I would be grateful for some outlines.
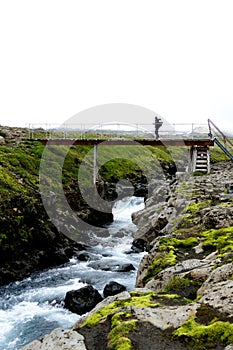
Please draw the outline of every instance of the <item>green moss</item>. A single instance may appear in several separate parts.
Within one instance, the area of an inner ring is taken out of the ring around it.
[[[108,340],[107,349],[110,350],[132,350],[133,348],[131,340],[127,337],[128,334],[132,332],[137,330],[137,322],[139,322],[135,319],[128,319],[133,317],[130,313],[122,312],[121,312],[114,315],[111,320],[111,330],[108,336]]]
[[[102,308],[95,313],[89,316],[86,321],[82,324],[82,327],[86,327],[84,326],[90,327],[97,324],[102,320],[106,318],[107,316],[112,315],[118,311],[121,308],[128,306],[135,306],[144,308],[149,307],[156,307],[160,305],[159,303],[155,303],[151,300],[154,298],[152,297],[157,295],[158,294],[152,292],[150,293],[144,293],[136,296],[132,296],[132,297],[125,300],[119,300],[112,303]]]
[[[177,256],[176,252],[181,248],[191,248],[198,243],[198,239],[195,237],[189,237],[185,239],[171,238],[167,238],[165,237],[160,239],[158,250],[151,265],[148,267],[147,272],[143,279],[143,283],[144,285],[153,278],[160,272],[166,268],[173,266],[177,263]]]
[[[230,252],[233,252],[233,226],[229,226],[231,227],[217,229],[213,229],[202,232],[201,235],[204,239],[202,247],[203,247],[204,251],[211,252],[217,250],[218,250],[219,254],[218,257],[223,258]],[[230,259],[228,262],[233,260],[232,255]]]
[[[197,280],[193,280],[188,278],[178,277],[174,276],[166,286],[164,289],[165,292],[170,293],[176,293],[180,296],[183,297],[186,302],[190,302],[194,300],[196,300],[196,293],[202,284],[202,282]]]
[[[185,228],[185,229],[193,227],[193,223],[194,219],[192,215],[188,214],[186,216],[185,214],[182,218],[181,222],[179,224],[179,228]]]
[[[207,175],[207,172],[205,171],[195,171],[194,173],[193,171],[193,176],[202,176]]]
[[[233,324],[229,323],[230,322],[214,321],[214,320],[207,325],[200,324],[195,321],[195,317],[191,317],[188,321],[179,328],[173,332],[174,337],[177,339],[183,340],[187,343],[188,342],[197,349],[203,350],[215,347],[214,348],[218,345],[225,346],[233,342]]]
[[[110,331],[110,337],[114,339],[110,340],[109,345],[107,345],[107,350],[132,350],[135,348],[133,348],[131,340],[129,338],[122,336],[120,336],[113,334],[112,335]]]
[[[173,248],[172,246],[168,252],[164,252],[166,251],[156,254],[156,255],[152,263],[148,268],[147,272],[143,279],[143,283],[144,285],[157,275],[159,272],[168,267],[175,265],[177,262],[176,255],[174,252]]]
[[[231,208],[232,206],[233,198],[229,198],[228,202],[226,203],[220,203],[219,206],[222,207]]]
[[[167,251],[171,249],[175,252],[176,248],[191,248],[197,244],[198,243],[198,239],[195,237],[190,237],[183,239],[173,238],[169,238],[163,237],[165,238],[161,238],[159,244],[159,251]]]
[[[181,277],[173,277],[170,281],[166,286],[164,290],[167,292],[170,292],[175,290],[179,292],[183,290],[184,288],[189,287],[192,281],[190,279]]]
[[[205,200],[207,201],[203,201],[196,203],[189,204],[185,209],[184,212],[188,213],[189,214],[195,214],[197,213],[204,208],[209,207],[211,203],[211,201],[209,200]]]

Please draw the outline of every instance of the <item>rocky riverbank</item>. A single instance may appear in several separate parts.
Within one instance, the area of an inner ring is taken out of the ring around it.
[[[177,179],[165,185],[157,183],[152,196],[147,200],[145,209],[134,215],[134,221],[138,227],[135,238],[144,242],[148,252],[142,259],[137,278],[136,288],[107,298],[98,304],[92,311],[81,318],[71,331],[57,330],[43,339],[25,347],[24,350],[35,349],[42,350],[49,349],[48,344],[59,349],[82,349],[93,350],[114,349],[189,350],[200,349],[231,350],[233,346],[233,221],[232,196],[227,189],[232,181],[232,163],[219,163],[213,164],[211,174],[207,176],[190,176],[186,174],[178,174]]]

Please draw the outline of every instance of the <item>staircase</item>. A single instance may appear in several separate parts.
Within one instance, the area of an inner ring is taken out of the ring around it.
[[[198,172],[209,173],[210,171],[210,164],[209,151],[209,147],[207,146],[193,146],[192,151],[191,149],[192,155],[191,157],[192,161],[192,172]]]

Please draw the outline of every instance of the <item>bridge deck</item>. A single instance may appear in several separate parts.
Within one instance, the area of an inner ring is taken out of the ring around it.
[[[214,146],[214,141],[209,139],[166,139],[162,140],[148,139],[136,139],[132,140],[128,139],[110,139],[108,140],[102,139],[48,139],[31,139],[28,141],[38,141],[45,145],[48,143],[50,145],[90,145],[88,146],[101,144],[106,145],[135,145],[136,142],[142,145],[159,146],[195,146],[193,145],[200,146]]]

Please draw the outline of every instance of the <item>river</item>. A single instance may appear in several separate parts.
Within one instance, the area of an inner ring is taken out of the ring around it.
[[[144,199],[140,197],[127,197],[117,202],[113,209],[114,221],[108,228],[110,235],[100,241],[98,245],[88,250],[93,257],[93,261],[84,262],[80,261],[76,258],[72,258],[67,264],[55,268],[32,274],[29,278],[0,287],[0,350],[16,350],[33,340],[41,337],[57,327],[70,328],[81,317],[63,308],[63,302],[66,292],[73,289],[77,289],[89,284],[93,285],[102,294],[104,286],[110,281],[114,280],[126,286],[128,290],[134,287],[136,278],[137,268],[144,253],[136,254],[127,254],[130,248],[132,241],[132,233],[136,230],[136,226],[132,223],[131,216],[132,213],[144,208]],[[111,265],[118,264],[132,263],[136,269],[129,272],[122,272],[102,271],[101,266]],[[95,263],[100,262],[99,266]]]

